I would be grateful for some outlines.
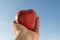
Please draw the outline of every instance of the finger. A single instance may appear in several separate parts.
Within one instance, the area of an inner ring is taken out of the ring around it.
[[[18,30],[17,24],[16,21],[13,21],[12,25],[12,29],[15,34]]]
[[[24,25],[20,24],[17,23],[17,25],[20,31],[21,30],[27,30],[27,29]]]
[[[20,30],[18,31],[17,32],[15,35],[13,40],[18,40],[21,32]]]
[[[36,32],[39,34],[39,32],[40,20],[38,16],[36,19],[35,31]]]
[[[27,29],[24,25],[20,24],[15,21],[12,23],[15,24],[17,26],[16,29],[19,30],[23,29]]]
[[[15,20],[12,24],[12,28],[14,32],[15,33],[20,30],[22,31],[27,30],[28,30],[24,25],[18,24]]]
[[[17,22],[15,21],[12,22],[15,24],[17,24]]]

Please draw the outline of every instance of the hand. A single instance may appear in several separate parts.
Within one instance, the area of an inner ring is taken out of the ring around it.
[[[27,28],[20,24],[16,23],[16,21],[14,21],[12,25],[13,31],[15,34],[15,36],[13,40],[38,40],[39,38],[39,25],[40,21],[39,23],[40,20],[38,16],[36,20],[36,25],[34,30],[28,30]]]

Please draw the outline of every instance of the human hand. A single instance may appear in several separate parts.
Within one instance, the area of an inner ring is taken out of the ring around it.
[[[16,23],[16,21],[14,21],[12,25],[13,31],[15,34],[15,36],[13,40],[38,40],[39,38],[39,25],[40,21],[39,23],[40,20],[38,16],[36,20],[36,25],[34,30],[28,30],[27,28],[20,24]]]

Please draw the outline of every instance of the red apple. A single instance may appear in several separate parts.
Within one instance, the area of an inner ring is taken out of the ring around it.
[[[23,25],[27,28],[31,30],[33,30],[35,28],[35,24],[36,18],[37,17],[35,11],[31,9],[27,10],[22,10],[18,12],[16,18],[16,22]]]

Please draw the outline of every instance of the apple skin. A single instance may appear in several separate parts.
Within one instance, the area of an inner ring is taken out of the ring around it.
[[[16,22],[25,26],[27,29],[32,30],[35,28],[36,16],[37,18],[35,11],[31,9],[27,10],[21,10],[17,13],[16,18]]]

